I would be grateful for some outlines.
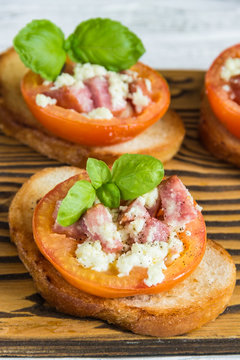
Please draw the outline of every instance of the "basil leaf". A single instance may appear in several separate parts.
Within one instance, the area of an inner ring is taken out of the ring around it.
[[[106,183],[108,184],[104,184],[99,188],[98,188],[96,192],[99,199],[104,205],[110,208],[115,208],[119,207],[120,203],[120,192],[118,188],[115,184],[111,183]]]
[[[78,62],[79,62],[77,58],[74,55],[73,51],[71,50],[71,46],[72,40],[74,36],[74,33],[73,33],[65,40],[64,44],[64,48],[66,52],[67,52],[69,57],[72,61],[77,63]]]
[[[75,183],[69,190],[66,196],[63,200],[60,206],[57,217],[57,222],[62,226],[68,226],[72,224],[77,221],[86,210],[92,206],[95,200],[96,196],[95,191],[90,182],[84,180],[80,180]]]
[[[136,63],[138,59],[142,56],[145,51],[144,47],[140,39],[126,27],[119,22],[108,19],[96,18],[82,22],[78,25],[73,34],[71,34],[65,43],[65,48],[71,58],[77,59],[80,62],[85,63],[87,62],[101,65],[112,71],[120,71],[129,68]]]
[[[153,157],[148,155],[134,154],[124,154],[118,159],[114,162],[112,170],[112,182],[117,185],[121,193],[121,198],[125,200],[131,200],[150,191],[160,183],[162,179],[164,174],[164,170],[161,161]]]
[[[66,60],[66,53],[63,47],[64,43],[64,35],[60,28],[48,20],[34,20],[22,29],[20,31],[14,39],[13,44],[23,63],[34,72],[41,75],[45,79],[52,81],[59,75]]]
[[[86,169],[91,180],[91,182],[94,188],[97,189],[103,185],[111,180],[111,173],[109,167],[103,161],[92,158],[88,158]]]

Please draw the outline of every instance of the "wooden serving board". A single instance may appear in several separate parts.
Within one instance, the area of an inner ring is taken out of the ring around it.
[[[99,356],[113,356],[195,354],[213,354],[240,353],[240,170],[213,157],[200,145],[198,138],[198,127],[200,94],[203,83],[203,72],[191,71],[164,71],[172,91],[172,106],[182,117],[186,125],[187,133],[185,140],[178,154],[165,166],[167,175],[178,174],[182,179],[198,202],[204,209],[203,213],[206,221],[209,238],[215,240],[225,247],[233,257],[237,267],[237,283],[231,302],[223,314],[215,321],[186,335],[164,339],[136,335],[104,322],[88,318],[80,319],[61,314],[50,308],[36,291],[31,278],[19,259],[14,245],[10,243],[8,224],[8,208],[12,198],[21,185],[30,175],[47,166],[60,166],[58,162],[50,160],[12,139],[0,134],[0,356],[50,356],[54,357]]]

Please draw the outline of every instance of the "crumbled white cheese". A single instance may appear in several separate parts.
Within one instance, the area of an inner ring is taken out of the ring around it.
[[[77,260],[81,265],[87,268],[90,268],[96,271],[107,271],[109,267],[110,264],[115,260],[116,256],[116,254],[112,253],[107,253],[103,251],[101,246],[100,241],[91,241],[89,240],[82,243],[83,244],[78,244],[76,252],[75,252]]]
[[[239,75],[240,73],[240,58],[233,58],[230,57],[225,61],[224,65],[221,70],[221,78],[226,81],[230,81],[229,80],[232,76]]]
[[[147,89],[150,94],[152,90],[152,85],[150,80],[149,79],[145,79],[145,84]]]
[[[226,84],[222,86],[222,89],[227,92],[230,92],[231,89],[229,85]]]
[[[187,230],[186,233],[187,236],[191,236],[191,231]]]
[[[77,81],[82,81],[98,76],[103,76],[107,75],[107,69],[104,67],[100,65],[93,64],[87,63],[83,64],[77,63],[74,69],[74,76]]]
[[[164,242],[155,242],[151,244],[147,243],[143,244],[135,243],[133,244],[131,249],[126,253],[122,255],[117,259],[116,266],[119,272],[118,276],[127,276],[133,268],[134,266],[138,266],[148,268],[148,278],[144,280],[147,286],[157,285],[155,284],[162,282],[164,276],[160,270],[165,268],[164,260],[167,255],[168,251],[168,243]],[[161,272],[154,271],[153,266],[158,264],[158,269]]]
[[[120,74],[113,72],[108,72],[109,92],[111,96],[112,100],[112,104],[113,110],[118,110],[124,108],[126,105],[126,99],[128,95],[128,82],[130,77],[128,75]]]
[[[109,120],[113,118],[113,115],[109,109],[104,107],[100,107],[93,109],[93,110],[86,114],[85,113],[81,114],[89,118],[96,119],[105,119]]]
[[[46,80],[44,80],[43,83],[43,85],[47,86],[51,84],[53,82]]]
[[[141,88],[138,86],[137,85],[137,90],[132,94],[131,95],[132,101],[136,108],[136,110],[139,114],[142,110],[142,109],[148,105],[150,101],[150,99],[149,97],[144,95]]]
[[[181,240],[180,240],[176,231],[172,231],[170,234],[168,245],[169,245],[169,250],[172,250],[173,252],[170,258],[171,261],[173,261],[178,258],[183,250],[183,244]]]
[[[129,222],[125,227],[125,230],[131,238],[135,238],[136,237],[140,234],[144,227],[145,223],[145,219],[141,217],[136,217],[133,221]]]
[[[148,208],[150,208],[154,206],[158,198],[158,189],[156,186],[153,190],[143,195],[142,196],[142,197],[145,201],[145,206]]]
[[[201,212],[203,209],[200,205],[196,204],[198,205],[195,206],[196,210]]]
[[[179,255],[183,250],[183,244],[181,240],[180,240],[176,231],[171,231],[169,238],[169,239],[168,243],[169,249],[174,249]]]
[[[35,100],[37,105],[44,108],[49,105],[55,105],[57,102],[57,100],[48,96],[47,96],[43,94],[37,94]]]
[[[159,261],[159,262],[154,263],[149,266],[147,274],[148,274],[148,278],[144,280],[144,283],[148,286],[154,286],[161,283],[164,279],[165,277],[163,273],[163,270],[166,269],[165,263],[163,261]]]
[[[54,85],[51,89],[53,90],[58,89],[64,86],[72,86],[76,81],[74,77],[67,73],[61,73],[56,79],[53,85]]]
[[[119,227],[118,231],[120,235],[121,239],[121,241],[123,244],[124,247],[125,245],[124,251],[126,251],[126,248],[129,248],[128,242],[129,238],[129,233],[126,227]]]
[[[138,75],[138,72],[128,69],[129,70],[125,70],[126,75],[127,74],[134,79],[137,79]]]

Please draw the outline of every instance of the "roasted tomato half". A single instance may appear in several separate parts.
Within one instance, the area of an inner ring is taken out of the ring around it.
[[[169,289],[188,276],[197,267],[203,256],[206,244],[206,232],[204,220],[200,212],[195,220],[186,225],[185,231],[178,234],[184,245],[184,249],[179,258],[173,261],[164,271],[165,278],[162,283],[155,286],[148,287],[144,282],[147,276],[147,269],[142,267],[134,267],[128,276],[118,277],[116,269],[113,267],[109,270],[104,272],[100,272],[87,268],[82,267],[77,260],[75,254],[78,242],[74,239],[63,234],[53,233],[53,225],[54,223],[53,214],[57,201],[65,197],[70,187],[78,180],[83,178],[77,175],[57,185],[54,189],[44,196],[35,209],[33,220],[33,230],[35,241],[39,249],[42,253],[70,284],[83,291],[92,294],[103,297],[121,297],[139,294],[149,294],[158,293]],[[191,236],[189,236],[189,231],[191,232]],[[188,233],[187,237],[186,230]]]
[[[231,47],[222,52],[215,60],[206,74],[205,83],[207,96],[213,111],[219,120],[232,134],[239,138],[240,138],[240,75],[234,75],[234,71],[229,70],[229,75],[227,76],[223,73],[227,66],[229,59],[230,59],[231,64],[228,65],[231,67],[237,66],[231,61],[238,58],[240,63],[240,44]],[[240,67],[238,64],[239,69],[240,71]]]
[[[91,119],[74,110],[54,105],[49,105],[44,108],[36,105],[36,95],[44,92],[47,88],[40,76],[30,71],[27,72],[22,81],[21,86],[21,91],[27,105],[32,113],[41,124],[51,133],[59,137],[72,142],[90,146],[104,146],[123,142],[131,139],[140,133],[155,122],[162,117],[168,108],[170,101],[170,95],[168,86],[165,80],[160,74],[149,67],[141,63],[137,63],[131,69],[139,74],[140,77],[151,80],[152,91],[150,95],[151,101],[147,107],[139,114],[134,112],[131,116],[121,118],[116,115],[111,119]]]

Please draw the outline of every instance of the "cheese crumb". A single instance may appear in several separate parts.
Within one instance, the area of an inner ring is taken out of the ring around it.
[[[224,65],[221,70],[221,78],[226,81],[230,81],[229,80],[232,76],[239,75],[240,73],[240,58],[233,58],[230,57],[225,61]]]
[[[144,227],[145,223],[145,219],[141,217],[136,217],[135,219],[125,226],[125,230],[131,238],[135,238],[136,237],[140,234]]]
[[[87,268],[90,268],[94,270],[99,272],[108,270],[110,264],[115,260],[116,256],[116,254],[112,253],[107,253],[102,250],[101,244],[99,240],[95,241],[90,241],[90,240],[80,244],[78,244],[76,252],[75,252],[77,260],[81,265]]]
[[[201,212],[203,209],[200,205],[196,204],[198,205],[195,206],[196,210]]]
[[[86,114],[85,113],[81,114],[84,115],[86,117],[94,119],[105,119],[109,120],[113,118],[113,115],[109,109],[104,107],[100,107],[93,109],[93,110]]]
[[[130,271],[136,266],[148,268],[148,278],[144,280],[147,286],[155,285],[163,281],[164,277],[162,270],[165,268],[164,259],[167,255],[168,251],[168,243],[164,242],[155,242],[151,244],[147,243],[143,244],[135,243],[132,246],[131,250],[124,254],[119,257],[116,263],[116,266],[119,272],[118,276],[120,277],[129,275]]]
[[[148,91],[149,92],[151,93],[152,91],[152,85],[150,80],[149,79],[145,79],[145,84]]]
[[[222,86],[222,89],[227,92],[230,92],[231,89],[229,85],[226,84]]]
[[[111,96],[112,100],[112,104],[113,110],[118,110],[124,108],[126,105],[126,100],[128,93],[128,85],[129,79],[133,80],[128,75],[120,74],[113,72],[109,72],[108,75],[109,75],[108,79],[109,83],[109,92]]]
[[[50,89],[53,90],[58,89],[64,86],[72,86],[77,81],[74,78],[74,77],[67,73],[63,73],[57,77],[54,83],[54,86]]]
[[[141,88],[138,85],[137,89],[131,96],[134,106],[135,104],[136,110],[139,114],[145,106],[146,107],[149,104],[150,100],[150,98],[149,97],[144,95]]]
[[[183,244],[181,240],[180,240],[176,231],[172,231],[170,234],[169,241],[168,246],[169,244],[169,249],[174,249],[179,255],[183,250]]]
[[[82,81],[98,76],[105,76],[107,73],[107,69],[100,65],[92,64],[88,63],[82,64],[77,63],[74,69],[74,76],[77,81]]]
[[[37,94],[35,100],[37,105],[43,108],[44,108],[49,105],[54,105],[58,102],[57,101],[56,99],[50,97],[43,94]]]
[[[143,195],[142,196],[142,197],[145,201],[145,206],[148,208],[150,208],[154,206],[158,198],[158,189],[156,186],[153,190]]]

